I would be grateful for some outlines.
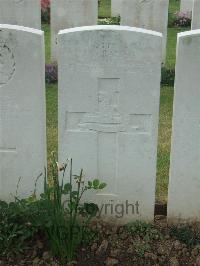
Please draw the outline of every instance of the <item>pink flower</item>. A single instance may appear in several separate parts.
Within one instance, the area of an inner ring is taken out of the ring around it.
[[[41,7],[43,11],[44,11],[49,8],[50,8],[50,0],[41,0]]]

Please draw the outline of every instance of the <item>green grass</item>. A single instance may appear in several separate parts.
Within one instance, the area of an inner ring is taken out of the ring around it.
[[[173,13],[171,14],[175,13],[175,12],[180,10],[180,0],[170,0],[169,3],[169,13]]]
[[[47,118],[47,150],[48,158],[49,160],[52,151],[57,151],[58,141],[58,93],[57,84],[55,85],[46,85],[46,98]]]
[[[173,87],[161,87],[160,110],[159,137],[158,151],[157,172],[157,177],[156,196],[157,200],[162,201],[167,201],[168,174],[169,176],[170,149],[171,127],[172,112],[173,92]],[[57,141],[58,135],[57,116],[58,112],[57,110],[58,106],[57,101],[57,85],[47,85],[46,93],[47,105],[47,128],[48,150],[48,159],[52,150],[57,151]],[[173,28],[169,28],[168,31],[167,56],[166,61],[166,66],[169,68],[174,68],[175,64],[176,54],[176,45],[177,33],[188,29]],[[50,32],[49,25],[43,25],[43,29],[45,32],[46,54],[46,62],[49,63],[50,61]],[[101,17],[110,16],[110,0],[102,0],[102,4],[99,10],[99,14]],[[170,0],[170,12],[174,12],[179,9],[179,1],[174,0]]]
[[[156,196],[157,200],[162,201],[166,201],[167,199],[167,190],[168,184],[169,168],[170,158],[171,128],[172,114],[173,92],[173,88],[171,87],[161,87],[160,108],[159,130],[158,146],[158,150],[157,171],[157,177]]]
[[[166,67],[169,68],[175,68],[176,56],[176,50],[177,34],[184,31],[191,30],[188,28],[168,28],[168,33],[167,48],[166,63]]]
[[[111,15],[111,0],[101,0],[99,8],[99,18],[110,17]]]

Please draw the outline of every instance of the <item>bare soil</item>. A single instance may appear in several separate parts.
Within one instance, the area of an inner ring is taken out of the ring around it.
[[[102,222],[95,222],[90,226],[97,228],[100,237],[89,246],[85,247],[81,247],[78,251],[76,261],[69,263],[64,264],[70,266],[76,265],[85,266],[99,266],[104,265],[109,266],[118,265],[122,266],[145,265],[165,265],[174,266],[183,265],[200,266],[200,245],[192,246],[191,247],[182,242],[175,237],[170,235],[170,227],[167,223],[166,216],[158,215],[155,218],[154,228],[162,235],[162,237],[154,235],[154,239],[150,239],[147,244],[143,237],[129,233],[124,227],[110,225]],[[52,256],[47,244],[44,238],[38,236],[38,237],[27,244],[27,250],[22,254],[15,256],[11,256],[8,258],[0,258],[0,266],[9,266],[13,265],[20,266],[24,265],[31,266],[44,265],[57,266],[61,265],[58,260]],[[193,224],[191,229],[200,232],[200,224]]]

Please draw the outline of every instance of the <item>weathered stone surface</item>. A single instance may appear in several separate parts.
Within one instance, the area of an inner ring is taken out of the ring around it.
[[[111,0],[111,13],[113,17],[116,17],[120,15],[121,14],[121,10],[122,6],[121,6],[123,1],[121,0]]]
[[[18,25],[32,28],[41,29],[41,4],[40,0],[0,0],[0,24],[5,24]]]
[[[76,27],[85,26],[95,25],[97,24],[98,16],[98,0],[51,0],[51,56],[53,61],[57,61],[57,35],[59,31],[64,29]]]
[[[198,0],[194,0],[193,6],[192,17],[192,28],[193,30],[198,29],[200,29],[200,1]]]
[[[59,35],[59,162],[63,161],[69,157],[73,158],[74,173],[78,173],[82,167],[86,177],[98,178],[107,183],[107,188],[95,194],[88,195],[88,200],[93,200],[99,204],[102,216],[117,218],[119,222],[136,219],[153,220],[154,206],[156,171],[157,143],[161,57],[161,34],[147,30],[118,26],[93,26],[72,29],[61,31]]]
[[[163,34],[162,60],[164,62],[165,62],[166,52],[167,36],[168,14],[169,0],[144,0],[140,1],[136,0],[122,0],[121,13],[121,25],[135,27],[142,28],[159,32]]]
[[[18,195],[21,197],[29,196],[34,189],[34,185],[37,177],[43,171],[46,164],[46,136],[45,105],[45,85],[44,62],[44,40],[43,33],[38,30],[30,29],[18,26],[6,25],[0,25],[0,199],[7,200],[13,200],[16,192],[18,180],[21,177],[18,189]],[[43,182],[41,178],[38,182],[37,189],[40,193]]]
[[[168,205],[168,219],[174,221],[178,220],[179,218],[185,220],[200,220],[200,160],[200,143],[199,138],[200,134],[200,106],[199,102],[200,96],[200,77],[199,73],[200,63],[200,30],[184,32],[178,35],[177,59],[176,68],[175,95],[174,101],[173,124],[170,177],[169,182]]]
[[[180,11],[184,12],[191,11],[192,11],[193,4],[193,0],[181,0],[180,9]],[[198,1],[200,0],[196,0]]]

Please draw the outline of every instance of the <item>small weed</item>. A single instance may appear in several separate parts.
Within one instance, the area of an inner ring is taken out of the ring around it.
[[[98,22],[99,25],[120,25],[120,17],[109,17],[111,18],[107,18],[99,19]]]
[[[17,254],[21,252],[25,249],[26,243],[27,240],[33,237],[33,235],[37,232],[37,228],[32,226],[29,219],[31,210],[22,208],[20,202],[15,202],[7,203],[3,201],[0,201],[0,256],[7,256],[7,257],[11,254]]]
[[[126,230],[134,236],[138,236],[145,240],[145,241],[149,241],[153,240],[162,239],[163,237],[161,233],[155,228],[154,229],[153,225],[145,222],[139,221],[135,221],[137,222],[130,223],[126,225],[125,226],[125,230]]]
[[[198,245],[200,244],[200,234],[199,232],[195,232],[191,230],[189,226],[183,226],[179,228],[175,226],[172,226],[170,230],[170,236],[175,237],[180,241],[184,243],[189,247],[193,246]]]
[[[129,233],[134,237],[136,237],[136,239],[134,241],[134,246],[135,252],[139,255],[137,256],[143,257],[145,253],[145,252],[150,251],[150,249],[152,241],[157,240],[162,240],[163,238],[162,234],[155,228],[154,229],[153,225],[145,222],[139,221],[134,221],[136,222],[129,223],[126,225],[125,226],[125,230]],[[137,239],[138,236],[140,240]]]
[[[26,199],[19,199],[16,195],[15,202],[8,204],[0,200],[0,255],[4,256],[8,256],[12,253],[18,253],[23,251],[25,247],[25,243],[27,239],[31,239],[36,232],[41,232],[45,234],[49,243],[50,248],[52,252],[63,264],[74,259],[78,247],[82,245],[87,245],[98,238],[98,233],[90,229],[88,225],[93,217],[95,217],[99,209],[97,205],[93,203],[81,202],[82,196],[89,190],[101,190],[105,188],[106,184],[101,182],[97,179],[85,183],[82,169],[79,175],[72,175],[72,159],[68,160],[65,164],[57,164],[54,152],[53,154],[49,172],[51,177],[49,179],[45,173],[44,177],[44,193],[40,195],[39,199],[36,198],[37,181],[42,175],[37,178],[33,195]],[[69,180],[65,183],[65,173],[69,163]],[[18,190],[18,185],[16,193]]]
[[[51,182],[45,174],[44,183],[44,192],[41,196],[40,200],[36,200],[37,211],[31,222],[36,225],[36,227],[40,226],[42,231],[45,232],[51,249],[54,255],[60,259],[62,263],[73,260],[75,256],[76,251],[79,246],[89,243],[96,237],[96,233],[88,229],[88,225],[93,217],[95,217],[98,211],[98,206],[93,203],[81,203],[82,196],[89,190],[100,190],[105,188],[106,184],[101,182],[97,179],[85,183],[82,169],[79,175],[72,175],[72,160],[67,160],[67,162],[63,164],[57,164],[55,155],[53,154],[50,166],[50,170]],[[65,182],[65,175],[69,164],[69,178],[68,182]]]
[[[165,85],[170,86],[174,86],[175,76],[175,70],[173,69],[167,69],[166,67],[162,67],[161,74],[161,84],[167,86]]]
[[[145,253],[146,252],[150,250],[150,246],[148,242],[143,242],[137,241],[134,243],[134,247],[136,252],[138,256],[143,257],[144,257]]]

